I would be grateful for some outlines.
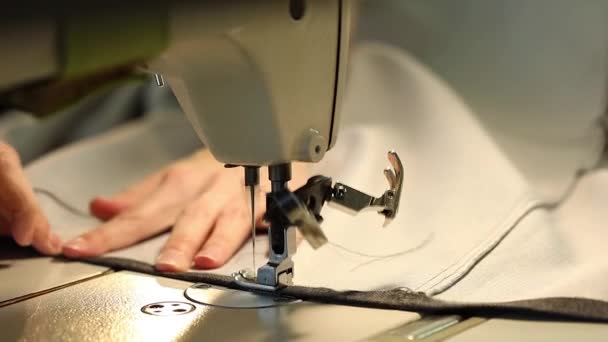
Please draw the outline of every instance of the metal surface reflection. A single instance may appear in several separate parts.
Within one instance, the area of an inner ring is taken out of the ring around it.
[[[0,308],[0,328],[2,341],[197,341],[205,340],[216,341],[327,341],[360,340],[418,318],[417,314],[396,311],[361,308],[303,302],[269,307],[252,309],[227,308],[188,302],[183,292],[194,284],[187,282],[129,272],[121,271],[108,274],[39,296]],[[196,308],[192,311],[179,314],[160,315],[164,309],[172,312],[174,303],[182,303],[174,308],[185,309],[191,304]],[[142,312],[145,306],[161,311],[155,315]],[[168,306],[156,307],[161,303],[172,303]]]
[[[189,300],[195,303],[225,308],[255,309],[256,308],[268,308],[298,302],[299,300],[295,299],[268,295],[258,294],[250,292],[235,290],[217,286],[212,286],[207,284],[199,283],[191,286],[184,291],[184,296]]]

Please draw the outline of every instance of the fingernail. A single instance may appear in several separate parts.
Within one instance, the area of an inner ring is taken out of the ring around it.
[[[60,253],[62,249],[62,245],[60,237],[57,234],[53,233],[52,233],[49,239],[49,245],[52,253],[55,254],[56,254]]]
[[[24,234],[20,233],[21,231],[17,234],[14,234],[14,239],[17,243],[19,245],[23,247],[25,247],[30,246],[33,242],[33,238],[34,236],[33,231],[29,232],[29,231]]]
[[[87,248],[87,242],[82,238],[80,237],[70,241],[63,245],[64,254],[68,256],[76,256],[83,253]]]
[[[212,246],[205,246],[199,254],[195,258],[195,263],[197,267],[206,269],[211,268],[215,268],[220,266],[220,259],[222,254],[222,250],[216,246],[210,245]]]
[[[94,215],[99,218],[103,220],[108,220],[119,214],[124,208],[107,198],[98,197],[94,199],[89,203],[89,211]]]
[[[19,246],[24,247],[30,246],[32,243],[32,239],[27,237],[28,236],[15,236],[14,240]]]
[[[125,207],[127,203],[126,204],[124,200],[120,201],[122,200],[116,198],[110,197],[108,197],[98,196],[94,198],[94,201],[97,201],[102,202],[107,205],[110,205],[117,208],[121,208],[121,209]]]
[[[157,257],[155,266],[157,270],[162,271],[169,272],[186,271],[189,261],[185,254],[181,251],[174,249],[169,249],[164,251]]]

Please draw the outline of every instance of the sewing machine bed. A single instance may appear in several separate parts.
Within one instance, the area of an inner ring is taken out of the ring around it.
[[[8,262],[10,266],[0,268],[0,291],[4,296],[0,303],[0,325],[2,340],[51,341],[76,340],[80,341],[123,340],[185,341],[196,340],[248,341],[289,340],[303,341],[352,340],[399,341],[415,336],[423,341],[483,341],[492,340],[501,341],[526,340],[569,341],[573,340],[602,341],[608,336],[608,325],[602,324],[549,321],[542,322],[496,319],[463,318],[451,315],[421,318],[416,313],[303,302],[262,309],[230,309],[201,305],[188,301],[183,294],[185,289],[193,284],[188,282],[124,271],[114,272],[106,268],[74,262],[63,263],[47,258],[21,254],[19,258]],[[23,289],[28,294],[20,296],[6,296],[7,289]],[[158,313],[145,313],[142,309],[156,304]]]

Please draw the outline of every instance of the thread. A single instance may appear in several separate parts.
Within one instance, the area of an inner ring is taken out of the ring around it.
[[[43,195],[54,201],[57,205],[78,216],[89,218],[93,218],[93,215],[89,214],[89,213],[82,210],[77,207],[70,204],[62,199],[56,194],[49,190],[37,187],[33,188],[34,193],[38,194]]]
[[[354,267],[350,271],[352,272],[362,267],[364,267],[376,262],[381,261],[388,259],[405,255],[419,250],[425,247],[429,243],[434,239],[434,235],[431,231],[421,242],[414,246],[401,251],[384,254],[369,254],[357,251],[349,248],[337,243],[333,242],[328,242],[328,245],[332,247],[346,252],[355,255],[369,258],[373,259],[364,262]]]

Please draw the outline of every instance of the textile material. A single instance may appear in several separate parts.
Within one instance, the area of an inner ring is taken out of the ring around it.
[[[545,220],[533,229],[547,232],[547,238],[525,247],[549,262],[517,265],[502,273],[484,271],[491,279],[480,277],[478,282],[464,282],[498,247],[537,208],[555,203],[534,195],[525,179],[504,155],[462,101],[433,74],[400,50],[376,43],[360,45],[353,55],[351,80],[344,108],[344,126],[336,147],[317,168],[318,172],[373,194],[380,194],[386,187],[381,169],[387,164],[385,151],[394,147],[400,154],[405,164],[405,184],[399,216],[388,228],[380,229],[382,218],[373,212],[351,217],[331,208],[325,208],[323,228],[331,241],[362,254],[348,253],[328,245],[315,252],[303,242],[295,256],[297,285],[355,290],[373,290],[406,287],[429,294],[443,293],[447,296],[463,281],[463,291],[454,295],[459,301],[473,298],[484,301],[521,299],[545,296],[546,283],[542,278],[536,283],[524,282],[530,274],[545,274],[552,269],[550,260],[561,260],[567,251],[575,251],[566,272],[554,273],[547,281],[603,274],[605,259],[594,257],[603,251],[585,239],[571,238],[564,241],[554,227],[555,219]],[[85,211],[89,199],[95,196],[112,194],[172,161],[193,152],[200,144],[183,117],[166,113],[127,125],[109,133],[60,150],[29,165],[27,173],[35,186],[49,190]],[[95,220],[75,216],[42,195],[40,200],[54,227],[65,240],[99,224]],[[112,254],[152,264],[166,238],[166,234]],[[584,294],[594,299],[607,299],[608,285],[603,282],[573,284],[551,292],[553,296]],[[226,274],[251,265],[248,251],[243,250],[234,263],[214,272]],[[511,281],[514,286],[493,291],[491,281],[500,275]],[[608,241],[608,231],[596,229],[595,241]],[[509,265],[509,252],[516,253],[521,248],[513,246],[517,251],[506,250],[501,265]],[[411,249],[415,251],[384,258],[377,257]],[[259,260],[263,260],[265,250],[261,246]],[[366,113],[377,113],[374,118]]]
[[[601,143],[600,131],[596,121],[606,110],[606,79],[608,65],[608,2],[597,0],[587,1],[584,6],[574,6],[570,0],[513,0],[508,2],[497,0],[465,0],[454,2],[439,0],[364,0],[362,4],[358,36],[362,39],[382,42],[406,51],[445,81],[470,108],[472,113],[526,180],[532,190],[544,198],[558,198],[569,185],[568,181],[578,169],[593,165],[597,156],[594,152]]]
[[[470,300],[477,301],[544,296],[581,296],[606,299],[607,295],[606,281],[608,273],[608,266],[605,247],[608,236],[608,167],[588,173],[581,178],[568,198],[556,209],[540,208],[527,215],[508,236],[455,286],[439,296],[448,299],[466,298]]]
[[[353,70],[349,91],[346,96],[345,113],[353,126],[344,128],[336,147],[319,166],[340,181],[355,186],[365,186],[370,193],[380,193],[385,185],[379,171],[386,163],[382,152],[390,148],[398,150],[404,162],[405,183],[400,212],[396,220],[386,229],[378,229],[381,219],[372,213],[346,219],[342,213],[326,210],[324,226],[330,240],[367,254],[391,254],[418,244],[421,240],[431,237],[431,241],[417,252],[370,262],[370,258],[348,255],[332,249],[313,250],[304,244],[296,257],[298,267],[297,278],[302,284],[335,288],[375,289],[387,286],[403,286],[433,294],[446,291],[467,275],[529,215],[538,210],[551,210],[569,193],[565,190],[576,185],[576,170],[591,167],[599,159],[603,137],[590,138],[586,148],[581,147],[580,158],[594,156],[594,163],[581,162],[576,168],[567,157],[562,167],[572,169],[570,176],[561,178],[559,195],[545,196],[530,181],[494,141],[493,132],[486,130],[469,108],[444,84],[432,73],[400,50],[375,43],[360,47],[351,64]],[[519,273],[515,265],[512,273],[504,276],[522,279],[518,288],[502,292],[502,299],[526,298],[543,290],[544,282],[533,284],[523,282],[528,273]],[[602,270],[603,258],[575,258],[575,265],[595,264]],[[554,259],[559,257],[559,249],[541,249],[536,245],[527,247]],[[557,220],[549,219],[541,223],[550,234],[558,234],[554,227]],[[599,284],[592,290],[594,298],[606,298],[606,288]],[[608,231],[598,231],[597,241],[606,241]],[[585,246],[580,239],[569,239],[566,244]],[[325,272],[334,276],[321,279],[314,274]],[[594,245],[591,251],[601,253]],[[557,235],[547,239],[560,239]]]
[[[19,153],[21,160],[25,164],[62,145],[68,143],[109,130],[113,127],[136,116],[139,102],[139,95],[144,87],[138,83],[131,83],[111,89],[102,89],[86,97],[70,108],[41,119],[37,119],[27,113],[12,110],[0,114],[0,138],[14,147]]]
[[[433,294],[454,290],[454,296],[463,295],[457,284],[483,265],[484,258],[493,257],[494,249],[509,238],[509,234],[524,224],[529,231],[544,231],[546,236],[523,248],[510,243],[487,276],[516,280],[511,288],[492,288],[493,280],[482,277],[468,285],[467,295],[487,293],[486,299],[513,299],[537,296],[558,278],[571,279],[569,274],[548,265],[566,258],[573,277],[606,274],[602,248],[598,244],[608,238],[607,230],[596,229],[589,233],[573,219],[565,226],[555,208],[575,185],[578,171],[592,169],[598,161],[605,138],[598,121],[605,110],[608,47],[606,2],[596,1],[574,8],[569,1],[514,1],[510,2],[469,0],[461,2],[380,0],[362,2],[358,37],[377,42],[360,48],[351,61],[352,73],[344,107],[344,121],[351,125],[342,131],[336,148],[319,167],[332,170],[338,180],[379,194],[385,185],[377,170],[385,163],[381,151],[392,147],[400,152],[405,164],[405,188],[398,219],[385,230],[374,229],[380,222],[371,214],[348,220],[332,212],[326,212],[325,228],[330,239],[367,254],[390,254],[409,247],[430,236],[431,242],[415,253],[379,260],[344,254],[332,249],[313,251],[304,245],[297,256],[298,279],[311,286],[366,289],[403,285]],[[572,286],[568,293],[580,291],[596,298],[607,298],[608,290],[602,281]],[[513,263],[507,255],[534,251],[543,262]],[[526,282],[526,278],[548,273],[552,270],[552,277],[536,282]],[[586,220],[602,222],[602,214],[595,212]],[[320,280],[315,274],[324,272],[334,275]],[[603,206],[598,196],[588,205]],[[605,183],[596,192],[608,191]],[[501,273],[505,265],[509,265],[510,272]],[[563,25],[565,21],[586,24]],[[347,140],[350,145],[340,145],[341,139]],[[534,219],[537,215],[545,215],[543,220]]]
[[[567,298],[563,297],[543,298],[505,302],[485,303],[451,302],[432,298],[421,292],[414,292],[403,289],[395,289],[380,291],[338,291],[326,288],[317,288],[298,286],[290,286],[270,294],[316,302],[372,308],[399,310],[417,312],[423,314],[456,314],[465,316],[515,318],[520,319],[555,319],[576,320],[596,322],[608,322],[608,302],[581,298]],[[121,270],[126,270],[172,278],[197,283],[201,282],[231,288],[245,290],[233,281],[232,277],[224,275],[194,272],[174,273],[157,272],[151,265],[128,259],[108,257],[88,259],[88,262]]]
[[[175,98],[168,88],[158,88],[154,82],[145,83],[138,81],[130,81],[113,87],[104,87],[83,98],[74,105],[42,119],[37,119],[31,114],[15,110],[10,110],[0,113],[0,139],[14,147],[19,153],[22,163],[26,164],[59,147],[73,142],[105,132],[120,124],[139,117],[150,115],[156,115],[169,112],[179,115],[179,106]]]

